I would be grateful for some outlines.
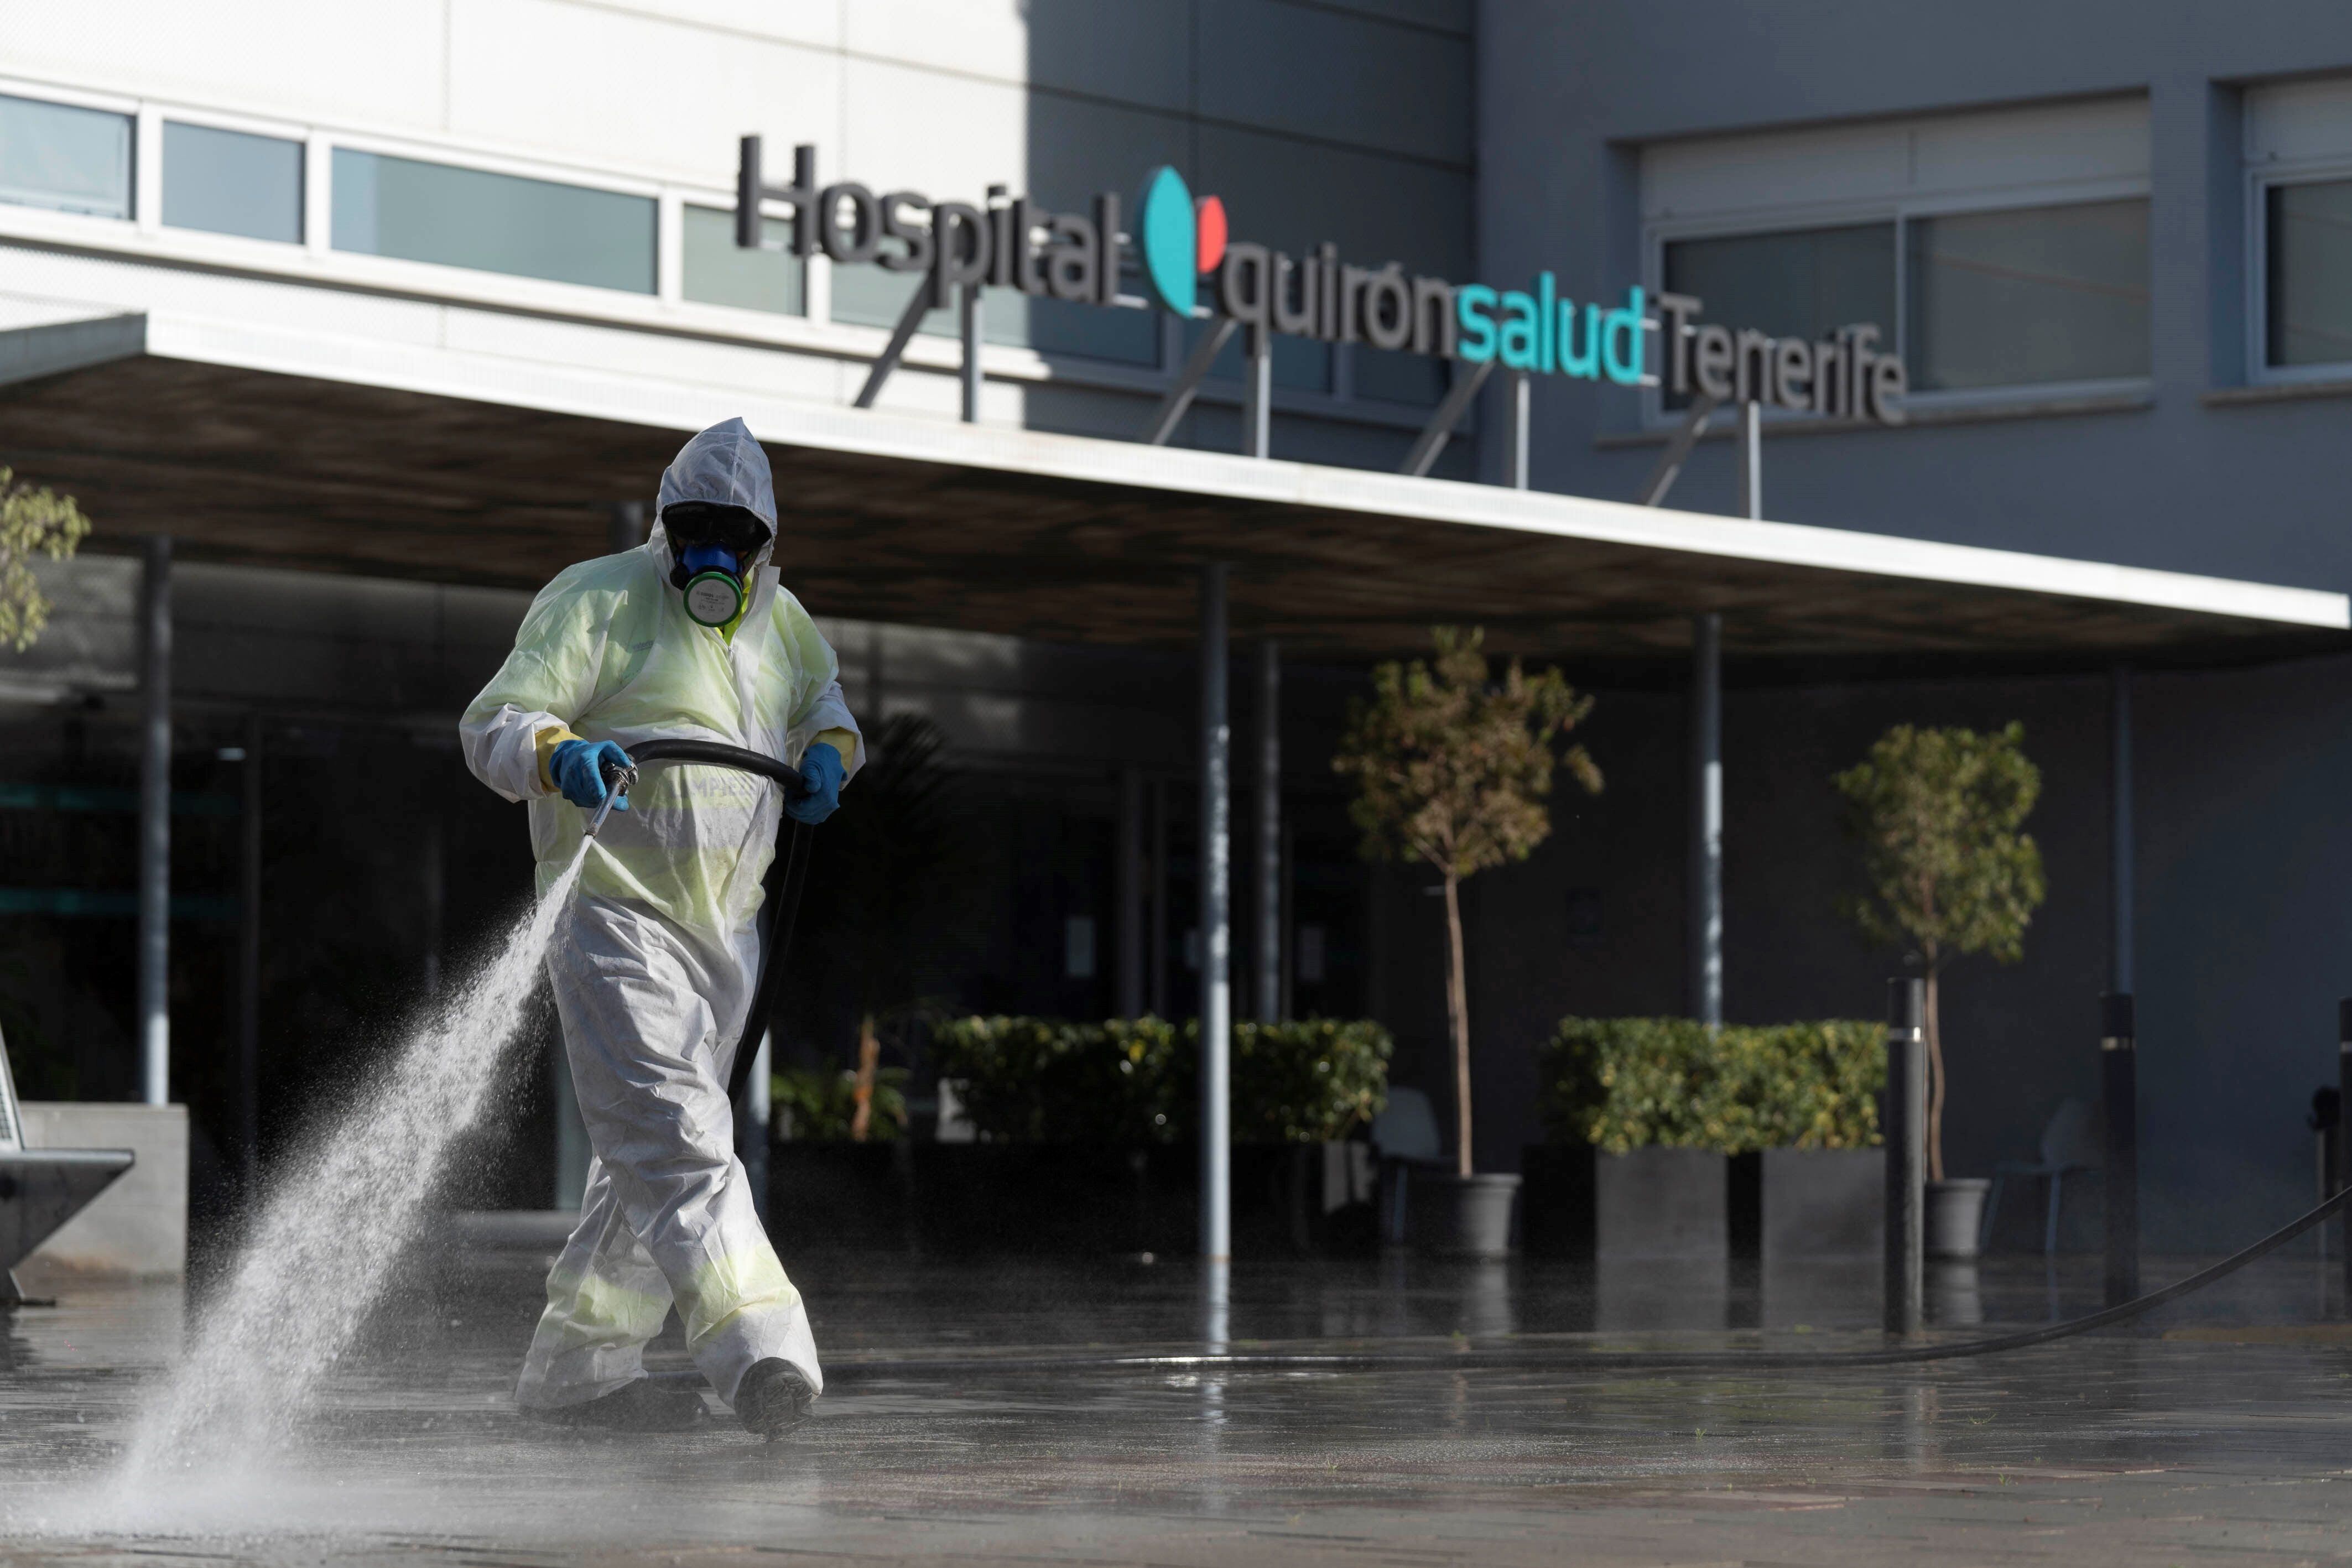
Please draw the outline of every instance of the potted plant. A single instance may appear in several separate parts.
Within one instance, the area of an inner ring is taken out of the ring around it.
[[[815,1066],[784,1066],[771,1073],[773,1134],[770,1171],[776,1199],[770,1209],[769,1226],[778,1243],[793,1251],[830,1248],[904,1248],[910,1236],[911,1187],[903,1088],[908,1073],[902,1068],[880,1068],[862,1082],[860,1072],[829,1059]]]
[[[936,1249],[1037,1251],[1183,1251],[1197,1247],[1196,1025],[1150,1018],[1080,1022],[1042,1018],[972,1017],[941,1020],[932,1032],[932,1055],[943,1079],[952,1082],[977,1141],[917,1146],[915,1165],[923,1232]],[[1235,1028],[1233,1069],[1236,1252],[1260,1255],[1345,1249],[1352,1228],[1370,1239],[1367,1146],[1346,1140],[1383,1104],[1390,1037],[1376,1022],[1311,1019]]]
[[[1530,1251],[1595,1261],[1733,1257],[1747,1260],[1861,1253],[1874,1249],[1882,1175],[1874,1096],[1884,1082],[1883,1028],[1848,1019],[1714,1028],[1686,1018],[1565,1019],[1541,1058],[1542,1108],[1550,1140],[1523,1152],[1528,1211],[1523,1228]]]
[[[1445,912],[1446,1007],[1453,1057],[1456,1170],[1453,1179],[1423,1177],[1412,1190],[1423,1215],[1418,1243],[1435,1251],[1486,1256],[1507,1252],[1518,1176],[1476,1173],[1474,1155],[1469,1025],[1460,884],[1481,871],[1528,857],[1550,833],[1547,799],[1559,763],[1590,793],[1601,789],[1601,771],[1580,745],[1556,754],[1554,746],[1589,715],[1592,699],[1578,695],[1556,668],[1530,677],[1514,658],[1498,684],[1491,679],[1481,631],[1442,627],[1433,630],[1434,660],[1383,664],[1373,671],[1373,699],[1353,703],[1334,769],[1358,782],[1350,810],[1368,858],[1420,862],[1438,873]]]
[[[1877,740],[1864,761],[1834,779],[1846,801],[1848,830],[1862,846],[1868,893],[1849,900],[1846,912],[1869,941],[1901,946],[1924,974],[1928,1066],[1927,1250],[1943,1257],[1974,1257],[1987,1180],[1946,1178],[1941,1137],[1948,1080],[1939,1015],[1940,979],[1946,965],[1956,956],[1984,954],[2003,964],[2019,960],[2032,912],[2046,897],[2044,870],[2036,842],[2021,829],[2039,796],[2040,772],[2022,753],[2022,726],[2014,722],[1997,733],[1896,726]]]

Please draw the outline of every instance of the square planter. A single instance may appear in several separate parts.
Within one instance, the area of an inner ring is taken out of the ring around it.
[[[1884,1149],[1809,1150],[1780,1148],[1761,1152],[1761,1248],[1766,1264],[1799,1258],[1864,1258],[1880,1256],[1883,1250],[1885,1164]]]
[[[800,1251],[828,1249],[907,1251],[915,1246],[912,1145],[903,1141],[864,1143],[794,1140],[772,1144],[768,1162],[768,1228],[778,1249],[787,1259]]]
[[[1189,1255],[1198,1249],[1197,1150],[1190,1145],[1011,1144],[909,1142],[862,1144],[794,1140],[771,1147],[769,1228],[780,1250],[914,1250],[941,1256],[1133,1254]],[[1249,1258],[1348,1255],[1373,1250],[1375,1175],[1368,1144],[1234,1145],[1231,1197],[1235,1256]]]
[[[1723,1260],[1729,1247],[1727,1159],[1719,1154],[1699,1149],[1656,1147],[1637,1149],[1622,1155],[1602,1154],[1589,1145],[1547,1145],[1529,1147],[1523,1152],[1522,1242],[1529,1255],[1582,1260],[1601,1259],[1630,1260]]]

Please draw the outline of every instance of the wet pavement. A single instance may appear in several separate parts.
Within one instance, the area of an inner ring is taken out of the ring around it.
[[[1191,1262],[953,1263],[865,1255],[795,1262],[835,1381],[814,1419],[788,1440],[763,1447],[725,1419],[688,1437],[619,1439],[554,1436],[516,1421],[507,1389],[536,1311],[541,1252],[478,1247],[420,1262],[332,1381],[329,1403],[284,1455],[213,1455],[186,1482],[123,1495],[110,1472],[139,1406],[181,1342],[180,1291],[27,1277],[59,1303],[0,1318],[0,1563],[740,1563],[795,1557],[891,1563],[2065,1563],[2352,1561],[2352,1340],[2331,1266],[2274,1258],[2139,1327],[2000,1357],[1895,1367],[1628,1373],[1557,1359],[1614,1348],[1875,1347],[1873,1265],[1818,1265],[1746,1281],[1654,1266],[1591,1278],[1554,1267],[1446,1265],[1403,1260],[1237,1266],[1223,1314],[1209,1312]],[[2024,1259],[1944,1273],[1935,1292],[1944,1336],[2047,1321],[2096,1307],[2096,1260]],[[1419,1352],[1412,1368],[1103,1366],[1111,1351],[1196,1349],[1218,1333],[1236,1349]],[[2190,1270],[2194,1260],[2149,1260],[2151,1283]],[[685,1367],[673,1341],[655,1359]]]

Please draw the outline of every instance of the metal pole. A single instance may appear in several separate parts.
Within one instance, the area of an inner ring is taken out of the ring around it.
[[[2134,810],[2132,676],[2130,665],[2119,664],[2111,669],[2111,991],[2127,996],[2134,991],[2136,868]]]
[[[1201,1010],[1200,1014],[1201,1171],[1201,1245],[1203,1257],[1218,1262],[1230,1257],[1230,1134],[1228,1093],[1231,1008],[1228,968],[1230,951],[1230,731],[1227,686],[1227,562],[1211,562],[1202,567],[1201,589],[1200,898]]]
[[[260,716],[255,712],[245,718],[241,813],[236,1062],[239,1157],[244,1194],[249,1198],[258,1191],[258,1041],[260,995],[261,904],[263,880],[262,798],[262,728]]]
[[[1752,400],[1742,403],[1738,434],[1740,458],[1739,509],[1741,517],[1761,520],[1763,515],[1761,499],[1760,402]]]
[[[1270,457],[1271,379],[1270,338],[1245,360],[1244,381],[1243,455],[1260,459]]]
[[[1926,1104],[1925,981],[1917,978],[1895,978],[1888,982],[1887,1071],[1882,1124],[1885,1149],[1884,1326],[1888,1333],[1910,1334],[1921,1327],[1924,1279],[1924,1175],[1926,1146]]]
[[[1703,393],[1698,396],[1666,446],[1638,495],[1636,503],[1646,506],[1660,506],[1677,477],[1712,413],[1718,405],[1717,401]]]
[[[645,543],[646,538],[646,507],[641,499],[612,503],[608,511],[608,553],[619,553],[635,549]]]
[[[1278,1022],[1282,1016],[1284,925],[1280,737],[1280,657],[1278,642],[1265,638],[1258,644],[1258,795],[1256,819],[1257,873],[1255,919],[1256,945],[1255,1011],[1260,1022]]]
[[[1115,1004],[1118,1016],[1132,1019],[1144,1013],[1145,904],[1144,828],[1145,788],[1139,768],[1130,766],[1121,768],[1117,824],[1118,844],[1116,869],[1117,919],[1116,924]]]
[[[1709,613],[1694,616],[1691,717],[1691,825],[1689,847],[1688,983],[1690,1013],[1709,1027],[1721,1025],[1723,1015],[1723,923],[1722,876],[1723,790],[1721,749],[1720,615]]]
[[[1474,398],[1496,366],[1490,359],[1466,371],[1457,362],[1452,387],[1413,443],[1398,472],[1412,476],[1425,476],[1442,453]]]
[[[980,415],[983,315],[982,285],[977,281],[962,285],[961,320],[961,418],[963,423],[979,423]]]
[[[2116,1305],[2138,1296],[2138,1227],[2136,1080],[2136,1027],[2134,999],[2130,994],[2111,992],[2102,996],[2101,1059],[2105,1125],[2105,1294],[2107,1305]]]
[[[1170,940],[1168,826],[1169,822],[1169,787],[1166,779],[1155,779],[1150,786],[1150,906],[1149,925],[1148,1002],[1152,1014],[1165,1018],[1171,1013],[1168,966]]]
[[[1506,424],[1506,483],[1511,487],[1523,490],[1529,487],[1529,453],[1531,381],[1526,371],[1511,371],[1507,384],[1508,408]]]
[[[765,1227],[770,1218],[770,1149],[772,1113],[772,1030],[761,1031],[744,1098],[740,1156],[743,1163],[756,1215]]]
[[[150,1105],[167,1105],[170,1096],[169,950],[172,731],[171,675],[173,631],[170,598],[172,540],[159,534],[146,539],[142,598],[142,745],[141,786],[139,949],[137,977],[142,1099]]]

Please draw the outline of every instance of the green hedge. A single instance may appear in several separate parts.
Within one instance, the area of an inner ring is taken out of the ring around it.
[[[1712,1032],[1694,1019],[1569,1019],[1563,1020],[1541,1063],[1545,1121],[1554,1140],[1591,1143],[1612,1154],[1652,1145],[1700,1147],[1733,1155],[1769,1147],[1853,1148],[1879,1144],[1876,1099],[1885,1081],[1884,1029],[1877,1023],[1830,1020],[1761,1027],[1727,1026]]]
[[[1007,1142],[1173,1143],[1195,1135],[1197,1102],[1197,1024],[1152,1018],[1082,1022],[1025,1017],[971,1017],[942,1023],[932,1030],[932,1058],[940,1079],[954,1080],[966,1113],[982,1136]],[[1252,1142],[1316,1142],[1339,1139],[1383,1108],[1392,1040],[1381,1025],[1366,1020],[1307,1019],[1280,1024],[1234,1023],[1231,1062],[1234,1138]]]
[[[830,1059],[816,1068],[783,1067],[771,1075],[772,1106],[789,1116],[791,1138],[807,1141],[849,1141],[856,1106],[856,1071],[842,1068]],[[867,1137],[871,1141],[889,1141],[903,1136],[907,1117],[903,1089],[909,1073],[903,1068],[878,1069],[870,1107]]]

